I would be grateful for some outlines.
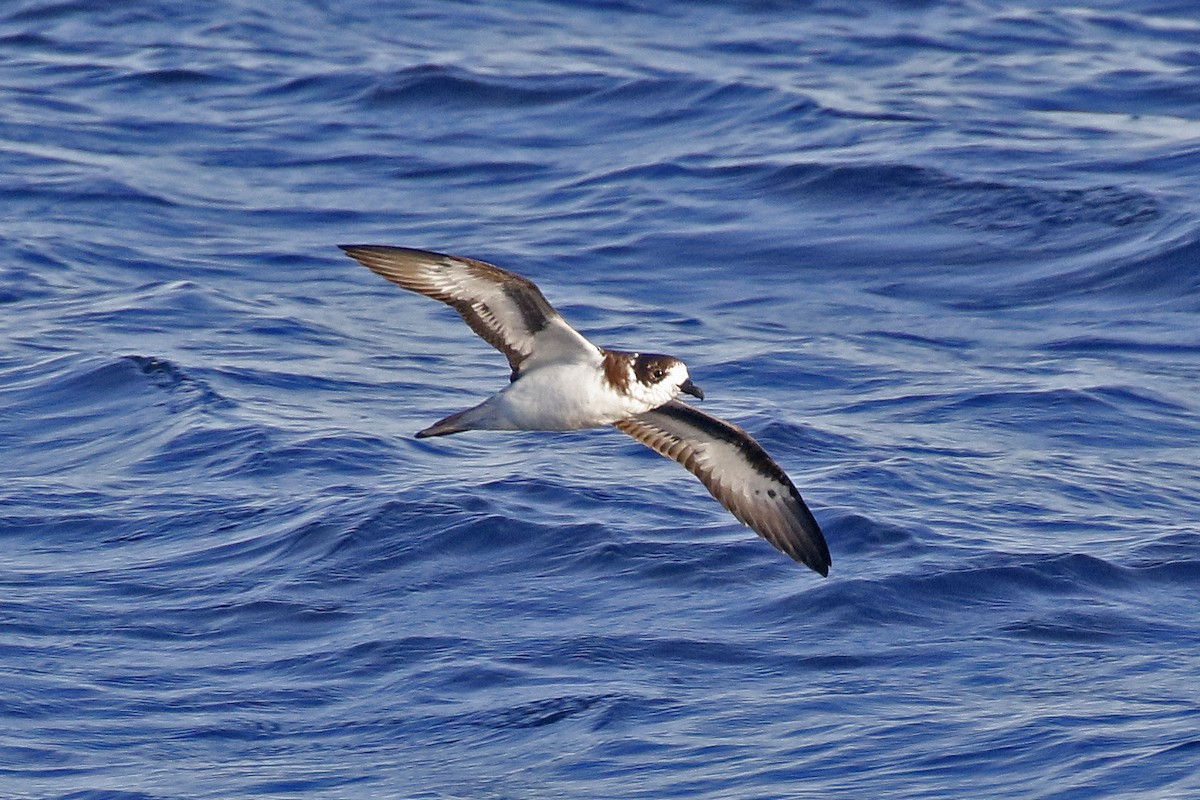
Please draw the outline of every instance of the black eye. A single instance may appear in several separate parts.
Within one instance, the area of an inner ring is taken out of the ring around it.
[[[665,371],[660,368],[652,370],[652,377],[656,380],[661,380],[665,375]]]

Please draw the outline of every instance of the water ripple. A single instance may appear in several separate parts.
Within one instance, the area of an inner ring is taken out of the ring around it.
[[[945,797],[947,785],[981,798],[1194,795],[1200,482],[1196,446],[1198,159],[1195,22],[1184,9],[1136,2],[1119,10],[860,0],[790,12],[773,3],[536,5],[361,4],[139,6],[76,0],[8,4],[0,12],[3,198],[0,337],[0,795],[59,798],[689,796]],[[425,246],[489,260],[531,276],[572,322],[606,345],[678,353],[708,392],[703,408],[748,429],[791,474],[827,533],[835,565],[826,581],[801,570],[728,515],[688,473],[617,432],[471,434],[417,442],[411,432],[506,385],[508,367],[447,308],[399,290],[341,256],[342,240]]]

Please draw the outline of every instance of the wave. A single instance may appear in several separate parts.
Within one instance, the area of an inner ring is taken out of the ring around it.
[[[408,106],[437,108],[441,112],[457,108],[494,108],[505,109],[559,104],[594,92],[605,78],[599,74],[541,74],[521,76],[483,74],[460,67],[434,64],[423,64],[402,69],[366,87],[360,99],[367,106],[375,108],[390,108]]]

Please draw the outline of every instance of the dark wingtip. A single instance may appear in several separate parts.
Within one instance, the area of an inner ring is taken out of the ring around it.
[[[819,546],[791,552],[784,550],[794,561],[807,567],[823,577],[828,577],[831,565],[827,549]]]
[[[806,505],[800,499],[801,507],[812,526],[807,526],[799,541],[793,540],[786,549],[781,548],[796,561],[803,564],[824,577],[828,577],[832,561],[827,543],[818,523],[812,516]]]
[[[823,577],[827,577],[832,563],[828,548],[823,536],[818,529],[817,536],[817,544],[819,549],[815,554],[811,554],[802,561],[804,563]]]

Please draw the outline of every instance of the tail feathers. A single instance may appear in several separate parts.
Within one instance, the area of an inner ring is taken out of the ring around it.
[[[473,408],[450,415],[415,434],[416,438],[426,438],[453,434],[475,429],[468,416],[477,410]]]

